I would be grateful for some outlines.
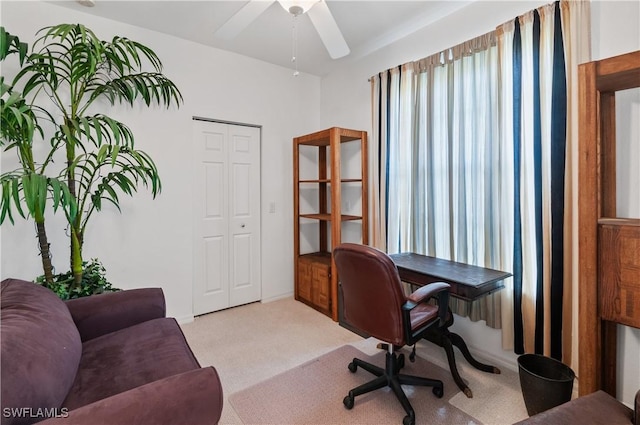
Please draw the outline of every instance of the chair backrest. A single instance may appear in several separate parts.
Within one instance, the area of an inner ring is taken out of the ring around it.
[[[356,328],[367,333],[376,338],[395,345],[405,345],[405,334],[403,320],[402,307],[406,300],[396,266],[388,255],[376,248],[356,244],[344,243],[334,249],[333,254],[343,295],[342,306],[345,321]]]

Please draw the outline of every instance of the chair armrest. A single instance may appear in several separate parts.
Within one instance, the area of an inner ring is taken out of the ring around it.
[[[212,367],[207,367],[172,376],[153,382],[69,411],[67,415],[63,415],[40,422],[43,425],[108,425],[117,424],[164,425],[187,424],[196,425],[217,424],[220,419],[223,405],[223,396],[222,387],[216,370]]]
[[[407,299],[416,304],[417,304],[438,294],[440,291],[447,290],[450,288],[449,284],[442,282],[436,282],[420,287],[410,295]]]
[[[144,288],[100,294],[66,301],[66,304],[77,327],[83,342],[91,339],[153,319],[165,317],[166,311],[165,301],[162,289],[158,288]]]
[[[449,291],[450,285],[443,282],[434,282],[418,288],[417,290],[407,297],[407,301],[403,307],[405,310],[409,311],[422,302],[426,301],[436,296],[438,301],[438,314],[440,321],[440,326],[445,326],[448,313],[448,309]]]

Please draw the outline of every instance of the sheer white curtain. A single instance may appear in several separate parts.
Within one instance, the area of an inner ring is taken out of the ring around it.
[[[380,73],[371,79],[372,95],[373,103],[379,107],[372,109],[372,120],[374,127],[370,142],[370,150],[369,179],[372,183],[371,197],[372,209],[371,241],[372,245],[386,251],[389,244],[397,247],[402,235],[406,235],[410,229],[407,223],[398,219],[403,213],[400,206],[409,206],[413,196],[412,180],[405,170],[389,164],[397,164],[411,160],[410,145],[406,143],[411,137],[413,130],[413,113],[414,79],[413,62]],[[389,203],[395,208],[388,208]],[[387,235],[394,235],[390,240]]]
[[[455,47],[445,53],[383,72],[374,77],[372,87],[377,100],[383,106],[374,112],[374,121],[379,125],[373,143],[378,152],[380,162],[372,164],[372,181],[379,181],[373,192],[379,194],[379,205],[384,205],[385,209],[379,209],[378,234],[386,229],[386,248],[389,253],[411,251],[481,266],[498,268],[501,248],[499,229],[501,215],[499,199],[499,173],[494,172],[500,158],[498,133],[498,66],[495,34],[491,33]],[[473,320],[485,319],[491,327],[500,327],[500,294],[470,304],[452,300],[452,307],[456,313],[471,316]],[[374,238],[380,248],[383,240]]]
[[[513,47],[513,37],[502,36],[504,32],[513,32],[514,21],[510,21],[497,29],[498,51],[498,74],[500,83],[498,89],[498,112],[500,117],[498,134],[499,152],[496,169],[499,174],[499,208],[501,213],[497,227],[500,244],[499,256],[497,264],[499,270],[513,271],[514,221],[513,216],[514,194],[514,156],[512,139],[506,135],[513,135],[513,95],[510,89],[513,85],[513,68],[511,62]],[[514,343],[514,335],[513,326],[507,325],[514,322],[513,305],[514,301],[513,286],[513,278],[504,280],[505,289],[501,291],[501,307],[500,311],[501,323],[507,324],[502,329],[502,349],[513,349]]]
[[[407,64],[391,71],[390,79],[392,83],[389,98],[393,98],[396,89],[399,93],[398,101],[389,104],[389,131],[387,140],[388,158],[388,179],[387,202],[387,228],[388,232],[387,243],[388,252],[392,253],[410,250],[409,243],[413,229],[410,221],[405,218],[409,217],[415,191],[411,168],[403,165],[412,162],[412,149],[413,119],[414,87],[415,75],[413,69],[413,64]]]

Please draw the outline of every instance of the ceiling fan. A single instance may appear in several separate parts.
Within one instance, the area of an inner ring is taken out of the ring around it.
[[[329,54],[332,59],[337,59],[349,54],[350,50],[332,14],[324,0],[289,1],[285,0],[251,0],[227,21],[216,31],[216,35],[225,39],[231,39],[235,37],[253,22],[262,13],[270,6],[277,1],[285,10],[295,17],[307,13],[311,21],[318,33]]]

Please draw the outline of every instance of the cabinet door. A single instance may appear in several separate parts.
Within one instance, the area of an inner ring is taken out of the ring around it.
[[[312,277],[312,264],[307,261],[300,260],[298,263],[298,279],[297,296],[309,302],[313,302],[312,294],[313,290]]]
[[[324,264],[314,263],[312,282],[313,292],[313,303],[323,310],[329,310],[330,306],[330,272],[328,267]]]
[[[600,224],[599,229],[599,278],[598,283],[600,315],[602,319],[611,321],[640,329],[640,226],[624,226]]]
[[[298,261],[298,271],[296,293],[297,299],[302,300],[317,309],[326,313],[330,311],[331,302],[330,279],[330,265],[326,261],[309,258],[300,258]]]

